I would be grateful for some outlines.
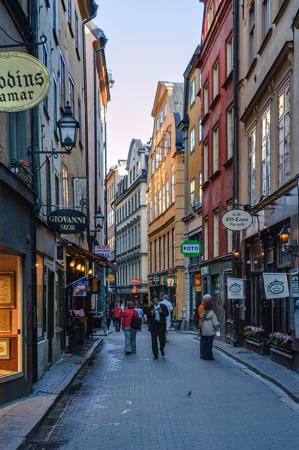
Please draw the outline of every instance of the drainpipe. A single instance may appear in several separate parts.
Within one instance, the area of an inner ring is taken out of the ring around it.
[[[105,135],[104,146],[105,169],[104,170],[104,202],[105,214],[104,212],[105,218],[105,226],[104,230],[105,230],[104,240],[104,244],[108,246],[108,226],[107,209],[108,211],[107,204],[107,123],[106,118],[107,108],[105,105],[104,110],[104,131]]]
[[[233,0],[233,107],[234,111],[233,118],[234,129],[233,138],[233,207],[237,209],[238,203],[238,184],[239,180],[238,161],[238,128],[239,124],[238,115],[238,90],[239,68],[239,0]],[[239,338],[238,325],[239,327],[239,305],[236,301],[234,304],[234,322],[233,345],[237,346]],[[238,248],[239,240],[238,232],[233,231],[233,249]],[[238,276],[238,271],[237,263],[232,257],[232,268],[233,276]]]
[[[86,55],[86,45],[85,26],[96,17],[97,13],[97,8],[95,8],[93,14],[82,22],[82,36],[83,58],[83,80],[84,98],[85,122],[84,120],[85,130],[85,144],[86,166],[86,186],[87,208],[88,225],[87,232],[87,239],[89,250],[92,250],[92,245],[90,231],[90,204],[89,185],[90,187],[89,180],[89,150],[88,127],[89,120],[88,113],[88,109],[87,92],[88,88],[87,83],[87,78]]]

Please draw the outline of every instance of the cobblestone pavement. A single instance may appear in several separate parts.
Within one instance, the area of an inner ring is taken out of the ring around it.
[[[273,450],[299,450],[299,407],[282,392],[218,351],[215,352],[216,361],[204,361],[199,359],[199,344],[192,335],[170,333],[170,341],[166,349],[166,359],[152,360],[149,333],[144,329],[137,337],[137,355],[124,356],[124,341],[122,333],[115,333],[106,338],[102,351],[86,372],[53,412],[45,424],[34,437],[27,449],[59,448],[63,449],[140,450],[232,450],[236,449]],[[186,395],[192,390],[191,397]]]

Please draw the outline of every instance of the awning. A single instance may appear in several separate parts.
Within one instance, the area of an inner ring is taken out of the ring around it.
[[[96,254],[84,248],[83,248],[76,244],[58,235],[57,236],[58,239],[64,247],[66,247],[68,252],[73,255],[77,255],[83,257],[84,257],[97,264],[103,267],[109,268],[115,272],[117,272],[117,268],[106,258],[102,256]]]

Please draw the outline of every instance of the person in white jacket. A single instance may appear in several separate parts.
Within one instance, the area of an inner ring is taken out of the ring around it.
[[[214,360],[213,353],[213,343],[214,337],[216,333],[218,323],[216,315],[212,310],[212,303],[210,295],[205,295],[203,300],[204,302],[204,311],[201,316],[201,359],[208,360]]]
[[[163,304],[167,307],[169,314],[166,319],[166,341],[167,339],[167,335],[169,330],[171,326],[171,314],[173,310],[173,306],[169,299],[167,295],[163,295],[163,298],[161,302],[159,302]]]

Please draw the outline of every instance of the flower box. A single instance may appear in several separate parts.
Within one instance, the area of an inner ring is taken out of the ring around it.
[[[30,170],[22,166],[13,165],[9,165],[9,170],[20,178],[25,184],[30,185],[32,184],[32,174]]]
[[[245,347],[249,350],[253,351],[258,354],[260,355],[264,355],[269,354],[269,348],[265,339],[247,338],[245,338]]]
[[[293,350],[287,349],[282,347],[271,345],[270,350],[271,356],[271,360],[280,364],[292,370],[294,370],[294,364],[293,362],[294,358],[294,354]]]

